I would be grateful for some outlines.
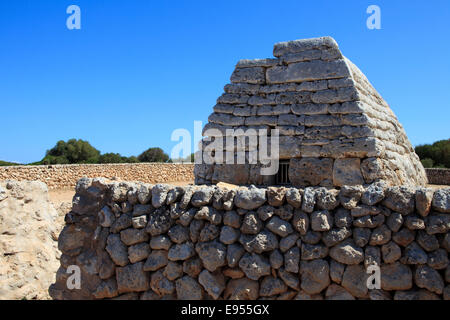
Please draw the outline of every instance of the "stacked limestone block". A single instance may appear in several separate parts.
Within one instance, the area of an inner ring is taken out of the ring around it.
[[[375,183],[367,187],[358,186],[327,190],[323,187],[299,189],[282,187],[223,189],[216,186],[197,186],[179,187],[130,183],[107,183],[101,179],[83,179],[78,182],[73,203],[73,211],[66,216],[66,225],[59,238],[59,248],[62,252],[60,268],[50,292],[55,299],[305,299],[450,299],[450,270],[448,257],[450,249],[450,189],[434,190],[424,188],[390,187],[383,183]],[[375,264],[381,268],[381,289],[367,289],[367,267]],[[66,286],[69,265],[78,265],[81,270],[81,289],[69,290]]]
[[[329,37],[277,43],[274,47],[275,59],[243,60],[239,61],[231,77],[231,84],[224,86],[225,93],[219,97],[207,124],[204,128],[204,136],[207,129],[218,129],[224,136],[227,129],[279,129],[280,136],[279,158],[290,160],[289,179],[294,186],[338,186],[371,183],[383,180],[392,185],[423,185],[427,183],[426,173],[396,116],[358,68],[342,55],[336,42]],[[259,174],[260,163],[233,165],[204,162],[195,166],[196,183],[201,184],[221,181],[237,184],[271,184],[274,180]],[[247,161],[251,158],[260,146],[248,142],[245,147]],[[236,147],[229,151],[225,148],[216,152],[237,152]],[[205,139],[202,146],[209,144]]]

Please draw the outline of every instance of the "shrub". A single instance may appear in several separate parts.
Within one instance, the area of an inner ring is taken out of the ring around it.
[[[126,157],[122,157],[120,154],[116,153],[106,153],[99,156],[99,163],[122,163],[126,162]]]
[[[169,160],[169,156],[160,148],[150,148],[145,151],[139,155],[137,159],[141,162],[168,162]]]
[[[0,159],[0,166],[16,166],[21,164],[18,163],[14,163],[5,161],[1,161]]]
[[[433,162],[432,166],[435,167],[450,168],[450,139],[445,140],[441,140],[436,142],[431,145],[429,144],[416,146],[415,150],[419,157],[423,161],[427,160],[423,166],[430,164],[429,160],[432,160]]]
[[[424,167],[425,168],[432,168],[434,163],[434,161],[433,160],[429,158],[424,158],[426,159],[421,160],[422,164]]]
[[[100,151],[91,146],[89,142],[82,140],[71,139],[66,142],[61,140],[51,149],[46,152],[46,156],[41,161],[42,164],[65,164],[88,163],[98,163],[100,155]]]

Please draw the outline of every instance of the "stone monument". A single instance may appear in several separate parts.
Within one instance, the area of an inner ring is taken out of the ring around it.
[[[225,147],[213,150],[212,155],[221,153],[233,156],[239,151],[244,151],[247,162],[230,164],[207,161],[205,155],[197,163],[194,171],[196,184],[216,183],[221,181],[241,185],[265,185],[286,184],[300,187],[309,186],[335,186],[368,184],[382,180],[391,185],[423,185],[427,183],[426,173],[403,128],[389,106],[357,67],[341,53],[335,40],[331,36],[277,43],[273,48],[274,59],[240,60],[231,76],[231,83],[226,85],[203,131],[204,138],[200,144],[202,149],[214,140],[217,132],[225,136],[234,128],[234,136],[244,135],[250,129],[267,129],[269,137],[275,128],[279,131],[279,169],[276,175],[261,175],[262,162],[258,160],[251,162],[260,150],[260,143],[247,140],[241,149]]]

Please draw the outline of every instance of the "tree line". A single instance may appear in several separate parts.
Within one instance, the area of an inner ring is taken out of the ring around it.
[[[416,146],[415,150],[421,160],[422,163],[425,168],[450,168],[450,139],[442,140],[435,142],[432,144],[427,144]]]
[[[79,139],[71,139],[66,142],[62,140],[57,142],[54,147],[46,151],[46,155],[41,161],[30,163],[30,165],[69,164],[83,164],[122,163],[155,162],[194,162],[194,153],[183,159],[171,159],[161,148],[153,147],[146,150],[137,156],[126,157],[116,153],[102,153],[91,145],[90,142]],[[431,144],[418,145],[415,150],[425,168],[450,168],[450,139],[437,141]],[[17,165],[19,164],[4,161],[0,161],[0,166]]]
[[[123,156],[118,153],[102,153],[94,147],[87,141],[79,139],[71,139],[66,142],[62,140],[58,141],[54,147],[46,151],[45,157],[40,161],[32,164],[92,164],[115,163],[127,163],[150,162],[171,162],[169,156],[160,148],[156,147],[147,149],[137,156],[133,156],[129,157]]]
[[[39,161],[27,164],[30,165],[40,165],[63,164],[94,164],[117,163],[128,163],[151,162],[165,162],[169,163],[174,162],[189,162],[190,159],[171,159],[160,147],[153,147],[146,150],[137,156],[131,156],[129,157],[123,156],[118,153],[102,153],[94,147],[87,141],[80,139],[70,139],[67,141],[59,140],[54,147],[47,151],[43,159]],[[21,165],[18,163],[14,163],[0,160],[0,166],[4,166]]]

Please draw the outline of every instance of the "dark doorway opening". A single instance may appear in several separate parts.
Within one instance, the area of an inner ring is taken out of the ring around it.
[[[279,185],[288,185],[290,184],[289,175],[289,160],[280,160],[279,165],[278,171],[276,175],[276,184]]]

